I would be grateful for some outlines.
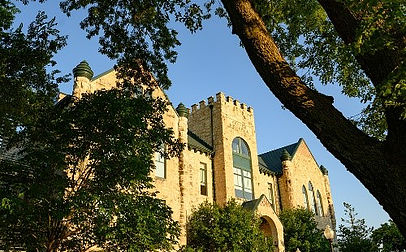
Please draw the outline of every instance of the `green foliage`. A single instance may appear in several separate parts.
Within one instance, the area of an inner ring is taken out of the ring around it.
[[[47,21],[44,13],[40,12],[25,34],[21,26],[14,30],[10,28],[17,9],[8,1],[0,1],[1,26],[0,33],[0,81],[2,88],[0,95],[0,133],[1,143],[6,145],[6,153],[0,152],[0,250],[21,249],[29,251],[57,250],[82,251],[94,246],[108,250],[128,251],[169,250],[176,244],[179,233],[178,224],[171,219],[172,211],[163,201],[155,198],[149,175],[154,166],[152,159],[153,154],[161,149],[162,144],[166,146],[164,155],[168,157],[176,155],[184,146],[173,138],[173,132],[165,128],[162,116],[169,104],[161,99],[154,99],[149,96],[149,89],[144,96],[138,87],[151,75],[143,71],[141,79],[136,77],[133,70],[118,68],[122,81],[115,88],[84,95],[80,100],[69,96],[55,104],[58,83],[66,81],[66,76],[58,77],[58,70],[52,70],[56,63],[51,57],[65,45],[65,39],[55,28],[55,20]],[[130,67],[139,61],[124,61]]]
[[[170,27],[169,23],[172,19],[183,23],[192,33],[202,28],[202,20],[206,19],[210,17],[209,11],[211,6],[211,1],[203,5],[185,0],[170,0],[136,1],[115,0],[111,1],[97,0],[64,0],[61,4],[62,10],[69,15],[74,10],[85,8],[88,10],[88,16],[81,22],[81,26],[87,33],[89,38],[99,34],[100,52],[113,59],[118,59],[126,61],[129,59],[139,59],[143,69],[155,74],[158,82],[161,86],[166,88],[170,86],[170,81],[167,75],[167,62],[175,62],[177,54],[174,48],[180,44],[177,38],[177,31]],[[140,65],[136,64],[133,69],[140,70]]]
[[[187,247],[182,251],[273,251],[272,239],[269,237],[265,237],[263,233],[260,229],[260,219],[256,217],[254,212],[244,209],[232,199],[223,208],[215,204],[211,204],[207,202],[200,205],[192,214],[188,219],[187,234]]]
[[[295,252],[297,248],[304,252],[326,252],[330,251],[329,243],[323,234],[323,231],[317,228],[317,224],[314,218],[314,214],[308,210],[301,208],[296,209],[287,209],[282,211],[279,217],[284,227],[284,239],[285,247],[286,251],[291,252]]]
[[[172,138],[172,131],[165,129],[162,119],[162,115],[166,107],[166,102],[140,96],[134,97],[130,91],[114,89],[107,91],[98,91],[70,104],[59,104],[39,115],[39,119],[33,125],[28,125],[18,133],[24,143],[20,150],[20,158],[17,163],[2,161],[1,197],[4,203],[1,212],[1,239],[3,247],[19,245],[29,250],[38,249],[46,245],[56,249],[80,250],[96,245],[100,248],[137,251],[160,249],[170,249],[176,242],[179,231],[178,224],[171,219],[172,211],[160,200],[154,198],[154,194],[146,191],[152,187],[148,176],[153,166],[152,157],[162,143],[168,147],[165,154],[170,157],[178,152],[183,146]]]
[[[392,220],[389,220],[389,222],[383,224],[378,228],[373,231],[371,236],[373,240],[378,246],[380,248],[379,252],[401,252],[406,251],[406,240],[402,235],[396,225]]]
[[[66,44],[66,37],[60,35],[58,30],[54,29],[56,24],[54,19],[48,20],[44,12],[39,12],[34,22],[29,25],[27,33],[23,33],[22,29],[22,25],[15,29],[11,28],[15,14],[19,11],[10,1],[2,0],[0,4],[0,79],[1,86],[0,99],[0,136],[7,137],[12,134],[16,127],[21,126],[35,119],[37,114],[46,107],[52,106],[57,93],[57,84],[61,83],[67,80],[66,76],[58,77],[59,71],[54,69],[56,62],[52,60],[53,55]],[[46,68],[52,70],[47,73]]]
[[[350,97],[358,97],[362,103],[366,103],[366,107],[359,116],[353,118],[359,127],[368,134],[382,140],[386,135],[387,127],[383,110],[387,107],[400,107],[403,111],[402,118],[406,116],[405,70],[403,65],[406,55],[404,38],[406,23],[404,16],[406,8],[404,1],[363,1],[351,0],[341,1],[358,17],[360,28],[354,34],[353,42],[345,43],[340,37],[319,2],[315,0],[309,1],[298,0],[290,1],[273,0],[269,1],[254,0],[255,8],[261,15],[277,45],[292,67],[297,70],[304,82],[315,89],[313,82],[314,77],[323,84],[339,84],[342,88],[342,92]],[[399,63],[398,68],[382,82],[373,84],[367,76],[361,66],[357,61],[357,57],[361,55],[373,55],[380,50],[387,51],[391,50],[396,51],[396,55],[383,55],[383,57],[391,57]]]
[[[354,209],[350,204],[344,202],[345,214],[348,219],[342,219],[345,225],[339,225],[338,240],[338,246],[340,251],[345,252],[351,252],[355,251],[364,252],[379,251],[376,245],[371,238],[372,228],[367,227],[364,219],[357,219],[357,214]]]

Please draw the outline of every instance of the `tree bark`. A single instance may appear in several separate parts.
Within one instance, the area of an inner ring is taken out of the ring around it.
[[[289,66],[281,54],[277,46],[267,30],[261,18],[254,9],[249,0],[221,0],[231,20],[233,32],[238,35],[251,61],[265,83],[275,95],[290,111],[307,125],[331,153],[345,165],[377,199],[398,226],[406,237],[406,186],[405,151],[398,147],[405,147],[405,140],[404,121],[399,121],[398,110],[393,113],[393,122],[388,121],[389,127],[387,141],[381,142],[367,135],[356,127],[347,119],[332,105],[333,99],[307,87]],[[357,21],[352,29],[349,24],[348,29],[356,30]]]

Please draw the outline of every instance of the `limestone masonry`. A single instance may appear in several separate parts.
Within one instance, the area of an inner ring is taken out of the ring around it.
[[[158,197],[164,199],[173,210],[173,218],[179,222],[182,228],[181,245],[186,243],[186,232],[185,228],[188,216],[203,201],[216,202],[221,205],[226,203],[230,198],[235,198],[246,208],[256,212],[262,219],[261,227],[265,234],[271,236],[278,251],[284,251],[283,228],[278,216],[282,209],[301,207],[307,208],[314,212],[320,229],[324,229],[328,224],[335,230],[335,216],[327,169],[318,165],[304,140],[300,139],[295,143],[261,154],[257,153],[256,135],[253,109],[219,92],[215,97],[211,97],[187,108],[182,103],[175,109],[171,106],[164,116],[166,126],[172,128],[176,137],[187,146],[178,158],[164,159],[158,153],[155,157],[156,169],[153,174],[155,187],[159,192]],[[109,89],[115,86],[116,80],[115,71],[110,70],[92,79],[93,74],[85,61],[76,68],[73,95],[80,98],[82,93],[103,89]],[[154,91],[153,96],[167,97],[159,88]]]

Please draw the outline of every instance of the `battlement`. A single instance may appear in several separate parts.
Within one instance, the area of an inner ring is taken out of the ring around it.
[[[192,114],[197,112],[198,111],[202,110],[211,105],[218,106],[218,105],[223,106],[233,106],[238,108],[245,112],[248,112],[249,114],[253,114],[253,108],[243,103],[241,103],[237,100],[234,100],[232,97],[228,96],[226,97],[224,93],[220,92],[216,94],[215,98],[212,96],[206,99],[201,101],[197,104],[193,104],[191,107],[191,112]]]

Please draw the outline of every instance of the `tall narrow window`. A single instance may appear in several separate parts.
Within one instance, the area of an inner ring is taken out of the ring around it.
[[[268,183],[268,187],[269,199],[272,206],[274,208],[275,203],[274,200],[274,192],[272,183]]]
[[[233,158],[233,169],[234,177],[235,193],[236,197],[243,198],[249,200],[253,199],[252,176],[251,161],[250,152],[247,143],[241,138],[238,137],[233,140],[232,144]]]
[[[164,178],[166,177],[165,164],[165,159],[163,155],[159,152],[156,152],[155,154],[155,158],[154,162],[155,166],[155,176],[160,178]],[[161,150],[163,153],[164,149],[164,145],[161,146]]]
[[[204,163],[200,163],[200,191],[201,195],[207,195],[207,165]]]
[[[303,196],[304,202],[304,207],[307,209],[309,209],[308,197],[306,188],[303,184],[302,189]]]
[[[315,197],[314,189],[311,182],[309,180],[308,189],[309,187],[310,205],[312,212],[316,215],[318,215],[317,207]]]
[[[320,214],[320,216],[323,216],[324,214],[323,208],[321,195],[318,189],[317,192],[317,198],[318,206],[319,210],[318,211]]]

